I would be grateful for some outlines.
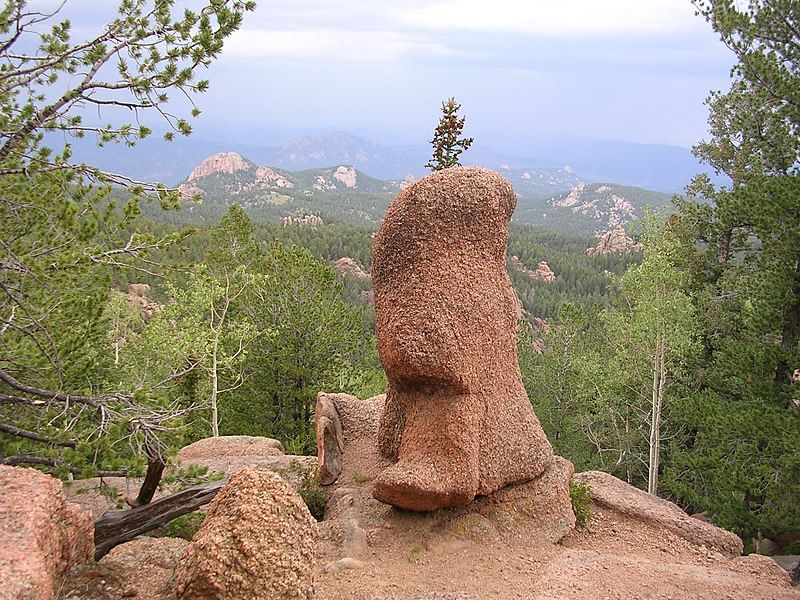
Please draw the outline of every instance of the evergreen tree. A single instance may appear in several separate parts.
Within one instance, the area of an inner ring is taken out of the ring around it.
[[[120,0],[116,18],[87,40],[72,41],[70,21],[59,19],[60,7],[47,14],[23,0],[5,0],[0,11],[0,46],[5,60],[0,67],[0,302],[0,418],[0,461],[11,464],[39,464],[63,473],[90,474],[105,471],[136,470],[146,458],[149,474],[138,501],[148,502],[163,469],[165,455],[179,433],[182,414],[168,390],[176,384],[173,377],[120,389],[111,349],[121,323],[118,301],[108,302],[114,272],[123,267],[150,278],[161,269],[153,254],[184,239],[185,233],[170,233],[162,237],[136,231],[134,227],[143,200],[152,198],[165,207],[174,206],[179,194],[158,183],[143,183],[87,165],[73,162],[69,144],[55,153],[43,145],[45,131],[63,132],[64,137],[94,136],[100,145],[112,142],[131,144],[151,134],[150,128],[130,123],[109,124],[105,119],[137,111],[161,114],[170,130],[165,137],[191,133],[185,118],[172,115],[164,106],[171,91],[188,98],[207,89],[208,82],[194,79],[199,68],[209,65],[221,52],[223,41],[241,25],[243,14],[255,4],[238,0],[198,2],[199,10],[176,10],[171,2],[148,0]]]
[[[433,147],[433,156],[425,166],[434,171],[459,166],[459,157],[463,151],[467,150],[473,142],[473,138],[461,138],[465,124],[466,117],[457,115],[461,105],[452,97],[442,103],[442,115],[434,132],[433,138],[430,142]]]

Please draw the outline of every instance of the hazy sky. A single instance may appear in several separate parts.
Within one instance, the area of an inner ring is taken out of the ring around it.
[[[702,102],[711,89],[726,88],[732,57],[687,0],[259,0],[256,11],[247,15],[244,27],[227,42],[222,58],[210,69],[211,89],[201,100],[205,121],[198,124],[198,132],[228,123],[251,123],[268,127],[332,127],[379,131],[412,142],[424,142],[433,130],[441,100],[454,94],[468,118],[468,132],[500,151],[511,151],[530,136],[571,136],[691,145],[706,133],[706,110]],[[111,4],[79,0],[85,7]]]

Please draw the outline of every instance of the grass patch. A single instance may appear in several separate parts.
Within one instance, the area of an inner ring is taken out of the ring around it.
[[[205,514],[197,511],[176,518],[169,522],[167,526],[167,530],[165,534],[167,537],[180,538],[191,541],[201,526],[205,518]]]
[[[583,528],[591,522],[593,518],[593,514],[591,510],[591,499],[590,490],[587,482],[583,481],[577,481],[573,479],[570,481],[569,488],[573,511],[576,517],[576,523],[579,528]]]

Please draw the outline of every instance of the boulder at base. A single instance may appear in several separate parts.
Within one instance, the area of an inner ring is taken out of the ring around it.
[[[300,496],[274,472],[258,468],[247,468],[236,473],[212,501],[203,524],[186,551],[177,572],[176,595],[180,600],[232,600],[303,599],[312,598],[317,535],[316,523]]]
[[[634,487],[611,475],[600,471],[589,471],[576,474],[573,479],[588,483],[592,502],[638,520],[669,530],[693,543],[711,548],[730,556],[739,556],[743,550],[742,540],[733,533],[698,519],[692,518],[675,504]]]
[[[61,481],[35,469],[0,466],[0,594],[4,598],[32,600],[51,600],[55,589],[74,565],[91,561],[93,553],[93,522],[91,513],[67,501],[63,493]]]

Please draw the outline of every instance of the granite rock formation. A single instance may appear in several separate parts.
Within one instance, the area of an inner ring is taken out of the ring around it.
[[[61,481],[35,469],[0,466],[0,560],[0,597],[31,600],[52,600],[55,589],[74,565],[90,562],[94,553],[92,513],[67,501],[63,493]]]
[[[612,230],[607,232],[601,236],[596,246],[586,250],[586,255],[603,255],[617,253],[637,252],[642,249],[642,245],[634,241],[626,232],[622,225],[618,225]]]
[[[302,499],[276,474],[265,469],[247,468],[236,473],[211,502],[203,524],[186,550],[176,573],[176,597],[181,600],[232,600],[305,599],[313,597],[317,526]]]
[[[447,169],[433,173],[406,187],[390,206],[374,240],[372,265],[378,350],[389,382],[378,442],[381,453],[395,462],[374,481],[374,498],[401,508],[422,511],[469,504],[477,495],[487,495],[505,486],[530,480],[542,474],[553,459],[553,451],[532,409],[522,383],[516,351],[517,304],[505,266],[508,223],[517,201],[511,184],[491,170],[473,167]]]
[[[539,261],[535,270],[529,269],[519,257],[515,255],[509,260],[516,270],[533,280],[540,280],[546,283],[554,283],[556,280],[556,276],[546,261]]]

